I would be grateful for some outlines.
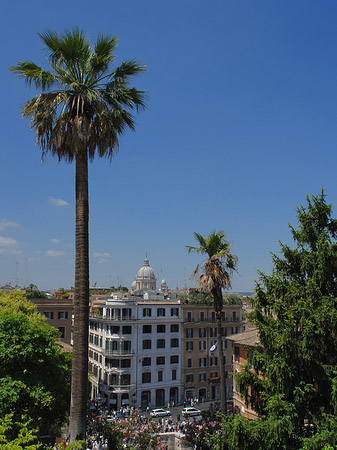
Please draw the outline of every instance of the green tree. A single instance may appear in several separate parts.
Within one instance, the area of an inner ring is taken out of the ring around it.
[[[324,428],[327,436],[331,422],[336,422],[337,406],[337,278],[337,220],[332,218],[332,205],[327,203],[323,189],[319,195],[306,197],[306,205],[297,207],[298,229],[289,225],[295,245],[294,248],[280,242],[280,255],[272,254],[273,268],[271,275],[260,273],[253,305],[254,309],[252,317],[258,327],[261,345],[249,351],[249,363],[242,374],[237,375],[238,385],[242,393],[262,418],[269,419],[273,411],[273,407],[279,398],[292,412],[291,421],[297,437],[305,436],[308,428],[304,426],[305,420],[316,425],[317,431]]]
[[[8,414],[3,417],[5,418],[0,417],[0,450],[38,450],[42,444],[37,442],[37,429],[31,428],[31,419],[23,419],[17,422],[13,422],[13,414]]]
[[[45,294],[39,290],[37,286],[33,284],[29,284],[27,288],[26,289],[26,298],[28,299],[41,298],[45,298],[47,297],[46,294]]]
[[[230,252],[230,244],[226,239],[224,231],[220,230],[219,232],[213,231],[205,237],[198,233],[194,232],[194,236],[200,246],[196,247],[192,246],[187,246],[188,253],[195,252],[208,257],[202,266],[203,272],[198,277],[198,283],[201,289],[212,297],[214,302],[214,309],[216,313],[217,327],[217,339],[219,351],[221,406],[222,410],[226,415],[227,409],[226,400],[226,376],[224,362],[224,351],[223,346],[221,321],[223,306],[223,297],[222,290],[227,289],[231,287],[231,277],[233,272],[237,270],[237,262],[238,258]],[[194,271],[195,276],[199,273],[199,264]]]
[[[50,152],[61,161],[76,162],[76,193],[75,280],[72,383],[70,413],[70,437],[72,441],[85,438],[88,368],[89,281],[89,243],[88,160],[92,161],[95,156],[112,158],[118,148],[119,137],[127,128],[134,129],[134,119],[130,111],[144,109],[144,93],[128,85],[130,77],[144,70],[144,66],[133,60],[124,62],[112,70],[111,65],[115,57],[114,53],[118,40],[117,36],[99,36],[93,48],[81,30],[76,29],[60,35],[51,31],[40,33],[39,37],[46,46],[49,65],[48,71],[30,61],[18,63],[9,69],[42,92],[25,104],[22,111],[24,118],[29,118],[31,127],[36,131],[36,138],[42,151],[42,159],[45,153]]]
[[[62,352],[58,339],[59,334],[57,330],[46,323],[45,319],[38,313],[35,306],[25,299],[22,291],[6,295],[0,295],[0,417],[4,418],[6,414],[11,414],[14,421],[20,421],[22,415],[26,415],[33,420],[33,427],[48,428],[62,424],[67,416],[70,393],[71,355]]]

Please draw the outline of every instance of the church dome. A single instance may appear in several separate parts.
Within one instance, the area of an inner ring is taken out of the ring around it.
[[[154,270],[150,267],[148,258],[146,257],[145,257],[143,266],[139,269],[137,274],[136,279],[137,290],[144,289],[152,289],[150,290],[156,289],[156,279]]]

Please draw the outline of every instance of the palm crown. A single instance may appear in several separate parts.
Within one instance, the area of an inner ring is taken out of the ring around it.
[[[189,253],[194,252],[204,255],[207,255],[208,257],[204,264],[204,273],[199,276],[198,281],[202,289],[209,293],[216,287],[227,288],[231,288],[231,276],[235,270],[236,272],[238,258],[230,252],[230,244],[226,239],[225,231],[221,230],[217,232],[215,230],[205,237],[194,231],[194,236],[199,244],[199,247],[191,246],[186,246]],[[199,264],[194,271],[195,276],[199,271]]]
[[[30,125],[36,132],[36,138],[44,154],[49,151],[55,155],[70,162],[75,158],[77,153],[86,149],[90,160],[94,158],[96,151],[100,157],[105,156],[111,158],[118,147],[118,137],[128,128],[134,129],[134,120],[131,111],[145,108],[145,93],[129,86],[129,78],[146,68],[134,60],[124,62],[113,70],[109,68],[114,59],[114,51],[118,42],[117,36],[110,37],[99,36],[93,49],[82,31],[76,30],[59,35],[50,31],[38,34],[47,48],[50,71],[45,70],[31,61],[22,62],[10,68],[30,85],[42,90],[39,95],[26,102],[22,111],[23,117],[31,119]]]

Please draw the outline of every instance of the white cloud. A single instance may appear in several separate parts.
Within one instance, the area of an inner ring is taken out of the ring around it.
[[[0,231],[2,231],[6,228],[12,227],[11,228],[20,226],[18,224],[12,221],[10,221],[6,219],[2,219],[1,221],[0,219]]]
[[[17,241],[14,239],[7,237],[1,237],[0,235],[0,247],[4,247],[13,246],[17,245]]]
[[[110,258],[111,256],[110,254],[106,252],[107,253],[94,253],[93,256],[95,257]]]
[[[55,257],[60,256],[62,256],[66,253],[63,251],[51,250],[47,250],[46,253],[49,256]]]
[[[50,196],[49,198],[50,204],[52,204],[54,206],[59,206],[61,207],[66,206],[70,206],[70,204],[69,203],[62,199],[55,198]]]
[[[104,258],[100,258],[97,262],[99,264],[105,263],[109,262],[109,260]]]
[[[52,241],[51,242],[55,244],[60,242],[59,239],[54,238],[50,240]]]
[[[17,255],[24,253],[23,252],[23,250],[14,250],[10,253]]]

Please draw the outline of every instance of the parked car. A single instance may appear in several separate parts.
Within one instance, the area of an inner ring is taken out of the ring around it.
[[[154,417],[161,417],[170,416],[171,414],[172,413],[168,410],[162,409],[163,408],[159,408],[157,409],[153,409],[150,413],[151,416]]]
[[[198,409],[194,407],[186,407],[182,409],[182,416],[186,415],[189,416],[196,416],[201,415],[201,411]]]

